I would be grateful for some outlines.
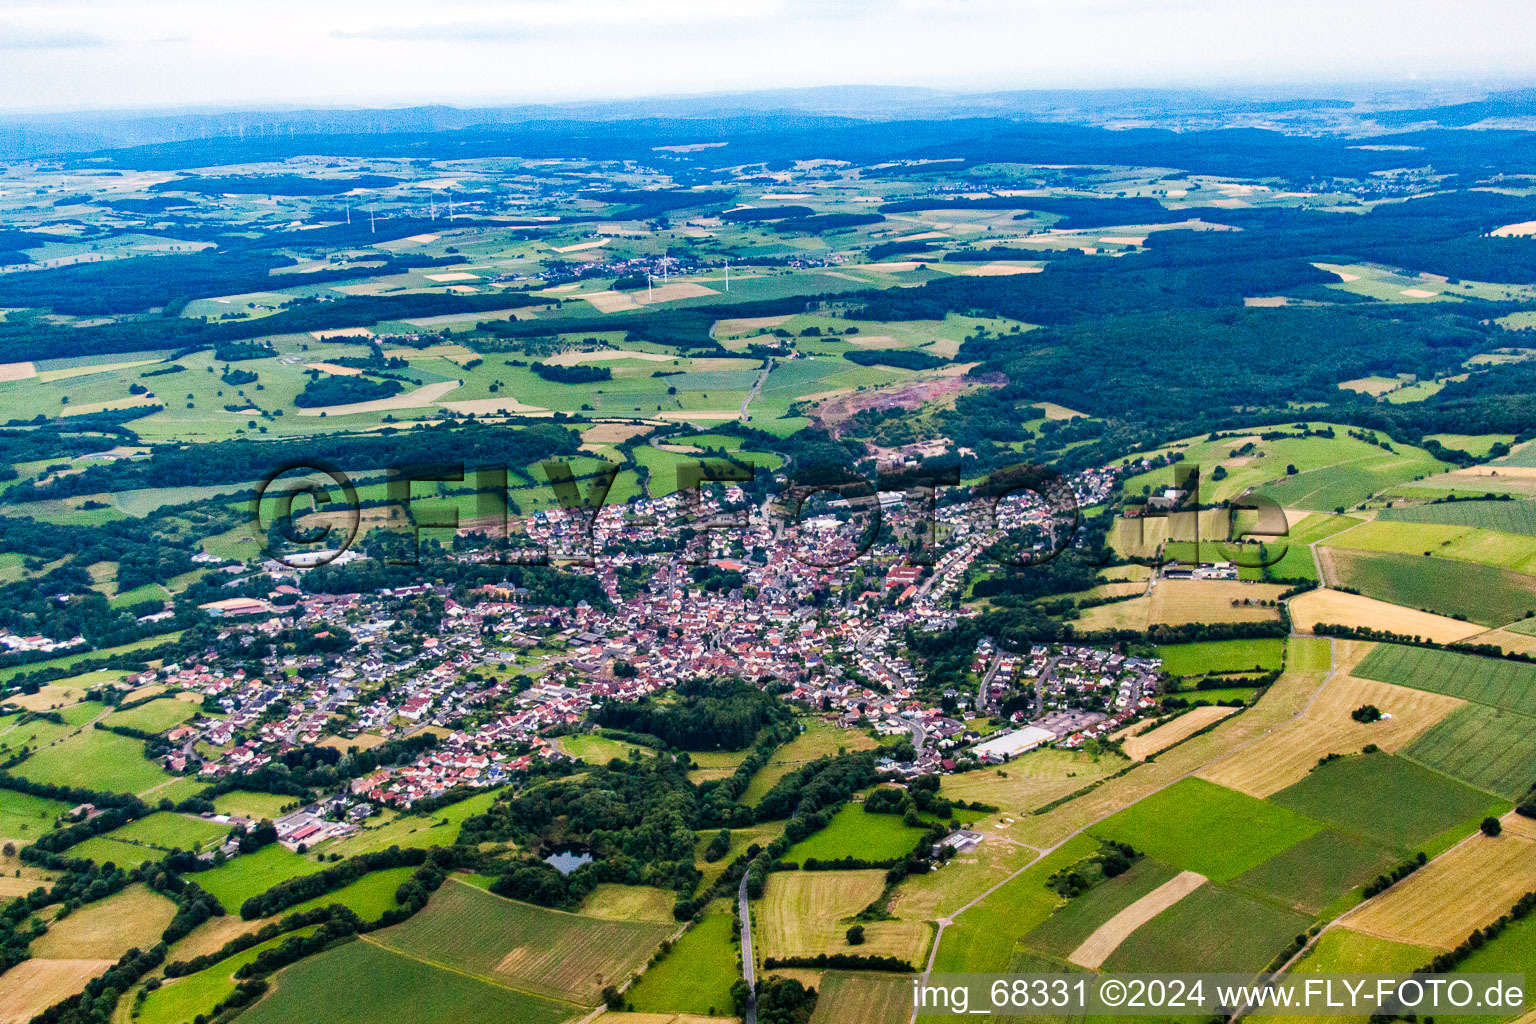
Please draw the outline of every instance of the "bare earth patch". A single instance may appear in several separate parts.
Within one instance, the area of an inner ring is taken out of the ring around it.
[[[33,361],[12,363],[0,364],[0,382],[27,379],[38,375]]]

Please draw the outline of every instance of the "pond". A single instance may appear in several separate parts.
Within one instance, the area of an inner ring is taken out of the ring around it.
[[[581,846],[564,846],[554,848],[552,852],[544,858],[544,862],[552,866],[563,875],[568,874],[585,864],[593,862],[593,858],[588,850]]]

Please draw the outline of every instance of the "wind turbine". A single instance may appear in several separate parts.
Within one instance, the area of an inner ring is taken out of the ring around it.
[[[725,291],[728,293],[730,289],[729,266],[729,258],[725,257]]]
[[[376,220],[374,214],[374,203],[370,202],[369,206],[370,220],[370,233],[376,233]]]

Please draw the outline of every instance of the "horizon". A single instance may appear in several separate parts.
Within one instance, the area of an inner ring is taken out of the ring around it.
[[[990,1],[809,5],[793,0],[765,0],[729,11],[684,0],[639,10],[599,0],[557,5],[538,0],[493,5],[465,0],[435,6],[427,18],[401,3],[305,5],[283,2],[257,16],[160,1],[128,10],[82,0],[64,7],[24,0],[0,15],[0,48],[8,52],[0,77],[8,113],[54,113],[165,108],[447,105],[472,107],[713,96],[797,88],[907,88],[930,88],[967,95],[1000,91],[1144,88],[1190,90],[1287,89],[1329,83],[1342,88],[1387,83],[1434,88],[1529,80],[1536,10],[1509,0],[1473,0],[1449,23],[1427,3],[1364,3],[1340,9],[1311,0],[1291,0],[1259,11],[1199,0],[1163,0],[1145,5],[1103,0],[1062,11],[1044,3],[1000,4]]]

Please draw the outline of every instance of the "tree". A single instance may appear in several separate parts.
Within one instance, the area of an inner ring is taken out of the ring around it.
[[[1501,834],[1502,830],[1502,825],[1498,818],[1492,816],[1488,816],[1483,819],[1480,827],[1483,834],[1490,837],[1495,837]]]
[[[1351,716],[1354,720],[1363,724],[1373,723],[1381,720],[1383,716],[1379,708],[1374,705],[1366,704],[1351,712]]]
[[[863,924],[856,924],[847,929],[846,936],[847,943],[852,946],[862,945],[865,940],[865,930]]]

